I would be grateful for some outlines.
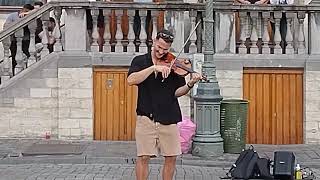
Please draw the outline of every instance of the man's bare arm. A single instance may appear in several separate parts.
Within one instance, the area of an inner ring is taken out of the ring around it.
[[[188,93],[191,88],[189,88],[190,85],[190,87],[194,86],[189,84],[189,87],[186,83],[186,85],[180,87],[175,91],[175,95],[176,97],[180,97]]]
[[[148,76],[154,72],[155,72],[155,66],[153,66],[155,65],[151,66],[147,68],[140,71],[136,72],[133,73],[128,76],[127,81],[129,85],[137,85],[144,81]]]
[[[149,75],[155,72],[159,72],[162,73],[162,77],[165,78],[167,78],[169,76],[170,72],[171,71],[169,67],[161,65],[154,65],[138,72],[135,72],[129,75],[127,79],[128,84],[131,85],[137,85],[144,81]]]

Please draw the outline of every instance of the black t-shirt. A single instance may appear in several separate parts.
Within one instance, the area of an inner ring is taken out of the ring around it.
[[[162,82],[163,79],[161,73],[158,73],[156,79],[154,72],[145,80],[138,85],[138,95],[137,110],[136,108],[137,115],[142,115],[151,114],[155,121],[165,125],[174,124],[181,121],[182,117],[180,108],[177,97],[175,97],[175,91],[180,87],[186,85],[185,78],[171,72],[169,76]],[[140,71],[153,65],[151,54],[147,52],[147,54],[137,56],[132,60],[131,65],[129,69],[128,76],[132,73]]]

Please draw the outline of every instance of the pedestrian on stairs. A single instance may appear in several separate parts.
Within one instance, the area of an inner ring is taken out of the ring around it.
[[[15,22],[21,18],[22,18],[30,13],[34,8],[31,4],[25,4],[22,9],[18,12],[14,12],[8,15],[8,16],[3,26],[3,29],[7,28]],[[30,57],[29,49],[30,41],[30,32],[27,26],[26,26],[22,29],[24,29],[24,35],[22,41],[22,50],[24,54],[28,57]],[[12,71],[14,75],[14,69],[16,65],[17,64],[15,59],[17,51],[17,43],[16,39],[14,35],[11,35],[11,43],[10,48],[12,60]]]

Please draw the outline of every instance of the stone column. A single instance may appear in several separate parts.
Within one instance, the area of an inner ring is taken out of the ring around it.
[[[85,9],[66,9],[67,16],[65,22],[65,51],[86,51],[87,41],[86,42],[87,35],[86,20]]]
[[[217,12],[215,16],[215,21],[218,23],[215,23],[215,31],[216,45],[215,50],[216,48],[216,53],[235,53],[236,46],[235,37],[235,25],[234,12]]]
[[[62,50],[62,40],[61,42],[62,36],[60,26],[61,23],[62,9],[61,7],[57,7],[54,9],[54,13],[56,21],[56,25],[52,33],[55,38],[56,42],[54,44],[54,51],[57,52],[61,52]]]
[[[311,47],[310,48],[311,54],[320,54],[320,35],[319,37],[320,29],[320,13],[311,13],[310,16],[310,28],[311,42],[309,42]]]
[[[196,134],[193,140],[193,145],[192,154],[196,156],[210,157],[214,156],[218,156],[222,155],[223,151],[223,140],[220,133],[220,106],[222,98],[220,94],[220,90],[216,76],[216,68],[213,61],[214,53],[214,21],[213,16],[214,12],[212,12],[213,6],[213,0],[206,1],[206,17],[204,18],[205,28],[205,42],[204,59],[204,63],[202,67],[202,73],[207,75],[209,82],[200,82],[198,87],[196,96],[194,98],[196,106],[196,111],[195,118],[197,126]]]
[[[37,26],[37,22],[38,21],[35,20],[31,21],[31,24],[30,22],[28,26],[30,33],[30,41],[29,50],[30,56],[27,62],[27,67],[31,66],[32,64],[36,62],[36,56],[37,58],[36,51],[35,38],[35,34]]]
[[[1,78],[1,82],[3,83],[8,80],[9,80],[12,75],[12,60],[13,59],[9,58],[10,52],[11,39],[9,35],[8,37],[3,40],[2,42],[4,50],[4,59],[2,64],[1,62],[2,67],[1,68],[2,73]]]

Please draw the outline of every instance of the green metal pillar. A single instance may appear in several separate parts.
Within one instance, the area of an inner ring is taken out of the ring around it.
[[[196,106],[195,118],[197,126],[196,133],[193,142],[192,154],[196,156],[209,157],[219,156],[223,154],[223,140],[220,133],[220,106],[222,98],[220,94],[220,90],[216,76],[216,68],[213,61],[214,49],[214,21],[213,0],[207,0],[206,3],[206,16],[204,20],[205,41],[204,48],[205,46],[204,57],[204,63],[202,67],[202,73],[206,75],[209,82],[200,82],[197,89],[197,93],[194,98]]]

